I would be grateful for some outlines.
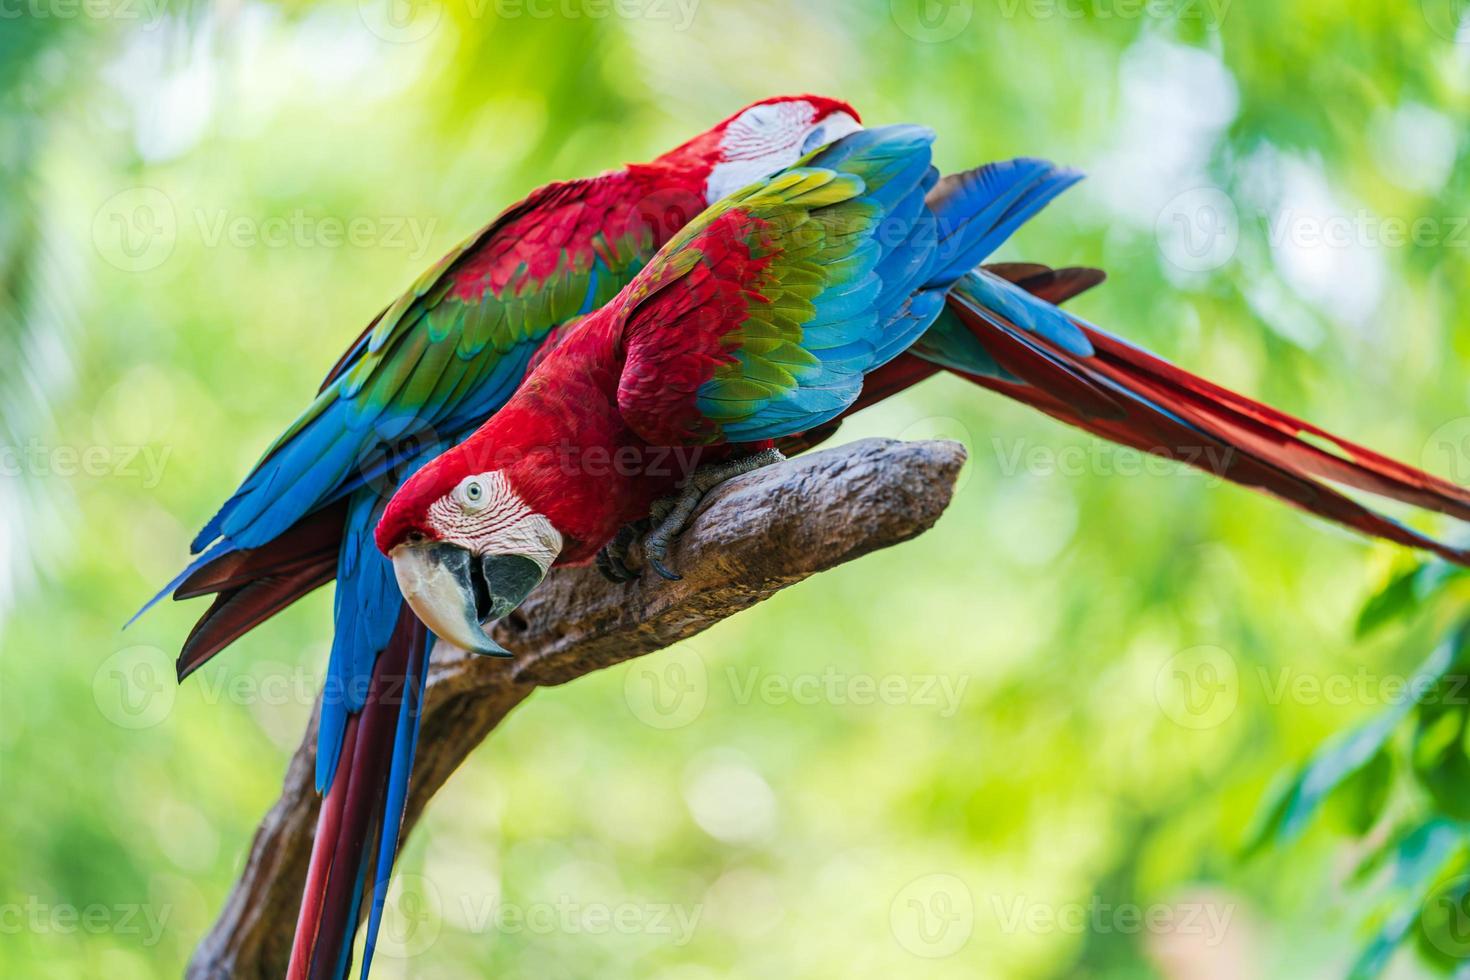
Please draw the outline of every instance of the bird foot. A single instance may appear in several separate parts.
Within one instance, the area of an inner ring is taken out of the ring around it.
[[[648,519],[625,524],[611,540],[600,549],[596,556],[595,563],[598,570],[605,578],[614,583],[621,584],[637,578],[639,573],[629,566],[628,560],[631,556],[634,543],[652,527]]]
[[[765,466],[783,461],[785,457],[778,449],[771,448],[743,458],[699,467],[678,494],[656,501],[651,509],[650,518],[654,529],[643,542],[644,561],[666,580],[676,581],[683,578],[667,566],[669,548],[672,541],[685,527],[701,500],[710,490],[729,479]]]

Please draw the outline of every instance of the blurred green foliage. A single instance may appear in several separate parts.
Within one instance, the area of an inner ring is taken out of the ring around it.
[[[1004,257],[1105,266],[1112,280],[1076,305],[1088,318],[1233,386],[1463,482],[1470,479],[1467,385],[1470,45],[1456,43],[1460,3],[1184,0],[875,0],[859,3],[447,0],[165,5],[159,0],[0,5],[0,390],[5,476],[0,482],[0,791],[0,975],[173,977],[219,906],[305,724],[327,648],[331,600],[325,590],[246,638],[183,688],[172,685],[171,658],[199,608],[166,605],[123,633],[118,627],[182,562],[189,538],[374,312],[439,255],[533,185],[648,157],[758,96],[807,89],[850,99],[870,122],[912,120],[935,126],[945,169],[1024,152],[1067,161],[1095,175],[1021,232]],[[1452,673],[1462,642],[1439,645],[1463,606],[1463,585],[1424,605],[1398,554],[1310,522],[1280,504],[1124,453],[943,378],[856,418],[841,434],[960,437],[973,455],[954,505],[934,533],[797,587],[676,649],[537,695],[454,777],[408,845],[377,971],[384,977],[1201,977],[1420,974],[1455,959],[1465,866],[1463,716],[1399,697],[1420,663]],[[1251,827],[1274,778],[1305,763],[1275,806]]]
[[[1382,975],[1396,949],[1411,937],[1423,960],[1448,972],[1470,960],[1470,937],[1465,927],[1470,891],[1470,754],[1466,731],[1470,723],[1470,622],[1460,623],[1426,661],[1392,690],[1382,689],[1387,706],[1364,722],[1329,739],[1303,766],[1279,780],[1259,814],[1242,851],[1247,855],[1293,842],[1312,819],[1328,814],[1339,830],[1361,841],[1359,864],[1350,877],[1354,888],[1373,896],[1377,904],[1366,920],[1379,928],[1353,965],[1350,976],[1365,980]],[[1464,608],[1466,571],[1438,561],[1411,567],[1396,575],[1366,603],[1357,621],[1360,636],[1394,621]]]

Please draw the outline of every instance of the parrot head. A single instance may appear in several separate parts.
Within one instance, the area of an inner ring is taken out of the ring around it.
[[[473,461],[464,445],[442,455],[409,479],[390,500],[375,532],[378,548],[390,558],[401,593],[414,612],[435,635],[470,652],[496,656],[511,655],[487,635],[488,628],[514,610],[543,579],[563,549],[564,539],[548,517],[529,504],[514,483],[515,466],[487,469]]]
[[[749,105],[698,136],[659,158],[654,162],[689,167],[705,174],[704,195],[708,205],[743,187],[795,164],[802,156],[862,128],[857,112],[847,102],[814,95],[772,97]]]

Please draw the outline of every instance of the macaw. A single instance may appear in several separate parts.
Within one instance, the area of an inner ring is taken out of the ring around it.
[[[1188,374],[1062,311],[1048,300],[1098,280],[1091,270],[975,268],[1007,235],[1081,175],[1038,160],[1017,159],[935,181],[927,129],[891,126],[851,134],[793,168],[755,183],[715,205],[675,236],[615,299],[583,320],[544,357],[511,399],[475,433],[413,474],[389,501],[375,533],[409,605],[435,634],[469,651],[504,654],[488,633],[557,564],[584,563],[622,538],[621,530],[651,516],[654,523],[643,544],[645,565],[669,578],[668,548],[706,490],[734,474],[779,458],[776,441],[817,441],[846,413],[943,367],[1107,438],[1150,452],[1221,463],[1221,475],[1358,530],[1470,564],[1470,554],[1380,515],[1326,485],[1326,479],[1463,518],[1470,517],[1470,493]],[[623,555],[610,555],[610,571],[628,571]]]
[[[546,185],[504,212],[441,260],[367,326],[327,376],[315,400],[270,448],[192,543],[193,562],[148,605],[171,591],[176,599],[216,596],[183,645],[177,664],[180,681],[234,640],[309,592],[336,578],[333,639],[318,723],[316,784],[324,795],[289,970],[290,977],[345,976],[366,885],[369,856],[376,854],[363,977],[368,973],[398,839],[416,740],[429,637],[397,594],[391,565],[373,546],[372,531],[392,490],[415,469],[458,441],[504,403],[524,377],[538,349],[570,322],[610,301],[683,224],[716,200],[861,127],[857,112],[844,101],[800,94],[756,102],[648,163],[632,164],[592,178]]]

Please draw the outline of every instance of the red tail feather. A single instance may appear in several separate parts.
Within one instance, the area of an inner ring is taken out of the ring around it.
[[[335,558],[339,549],[347,512],[346,500],[309,514],[279,537],[260,547],[229,552],[212,561],[189,576],[174,590],[173,598],[181,600],[237,588],[266,575],[284,575],[326,557]]]
[[[1130,380],[1157,400],[1170,399],[1174,411],[1197,424],[1224,427],[1264,453],[1277,453],[1285,461],[1309,474],[1414,505],[1470,521],[1470,493],[1466,489],[1336,436],[1316,426],[1207,381],[1109,335],[1093,330],[1086,331],[1096,350],[1100,370],[1116,380]],[[1329,443],[1347,457],[1335,455],[1301,438],[1305,434]]]
[[[317,511],[265,546],[230,552],[212,561],[184,580],[173,593],[177,600],[218,593],[217,598],[194,626],[182,649],[176,665],[179,681],[195,671],[231,642],[335,576],[346,511],[345,502]]]
[[[293,970],[302,970],[312,979],[338,977],[343,950],[350,948],[357,927],[362,891],[367,881],[365,866],[375,854],[386,786],[394,749],[394,735],[410,664],[417,641],[416,621],[405,605],[388,644],[375,661],[368,697],[355,727],[355,747],[349,750],[345,739],[343,761],[350,769],[337,771],[329,797],[342,791],[341,816],[335,820],[335,836],[314,839],[311,868],[324,864],[328,867],[315,922],[308,921],[306,905],[317,901],[312,891],[304,893],[302,919],[298,924],[298,947],[304,932],[310,945],[309,965],[302,965],[293,946]],[[330,853],[330,859],[322,856],[319,851]]]
[[[345,727],[337,771],[341,778],[336,779],[321,805],[288,968],[287,980],[306,980],[308,967],[321,923],[325,895],[337,839],[340,833],[356,743],[358,716],[350,716]]]
[[[227,645],[299,598],[331,580],[336,575],[336,556],[332,555],[284,575],[270,574],[220,593],[186,639],[176,663],[177,676],[180,681],[200,667]]]
[[[1067,353],[1015,328],[1003,329],[991,321],[1004,320],[989,310],[984,316],[964,297],[951,296],[950,308],[987,350],[1019,383],[972,375],[962,376],[1092,433],[1135,448],[1195,465],[1232,481],[1268,492],[1316,515],[1367,534],[1428,551],[1460,564],[1470,564],[1470,551],[1443,544],[1371,510],[1320,481],[1327,480],[1461,518],[1470,518],[1470,492],[1453,484],[1373,452],[1287,414],[1210,383],[1105,333],[1086,329],[1097,353],[1090,358]],[[1303,435],[1331,444],[1345,455],[1335,455],[1306,440]]]

